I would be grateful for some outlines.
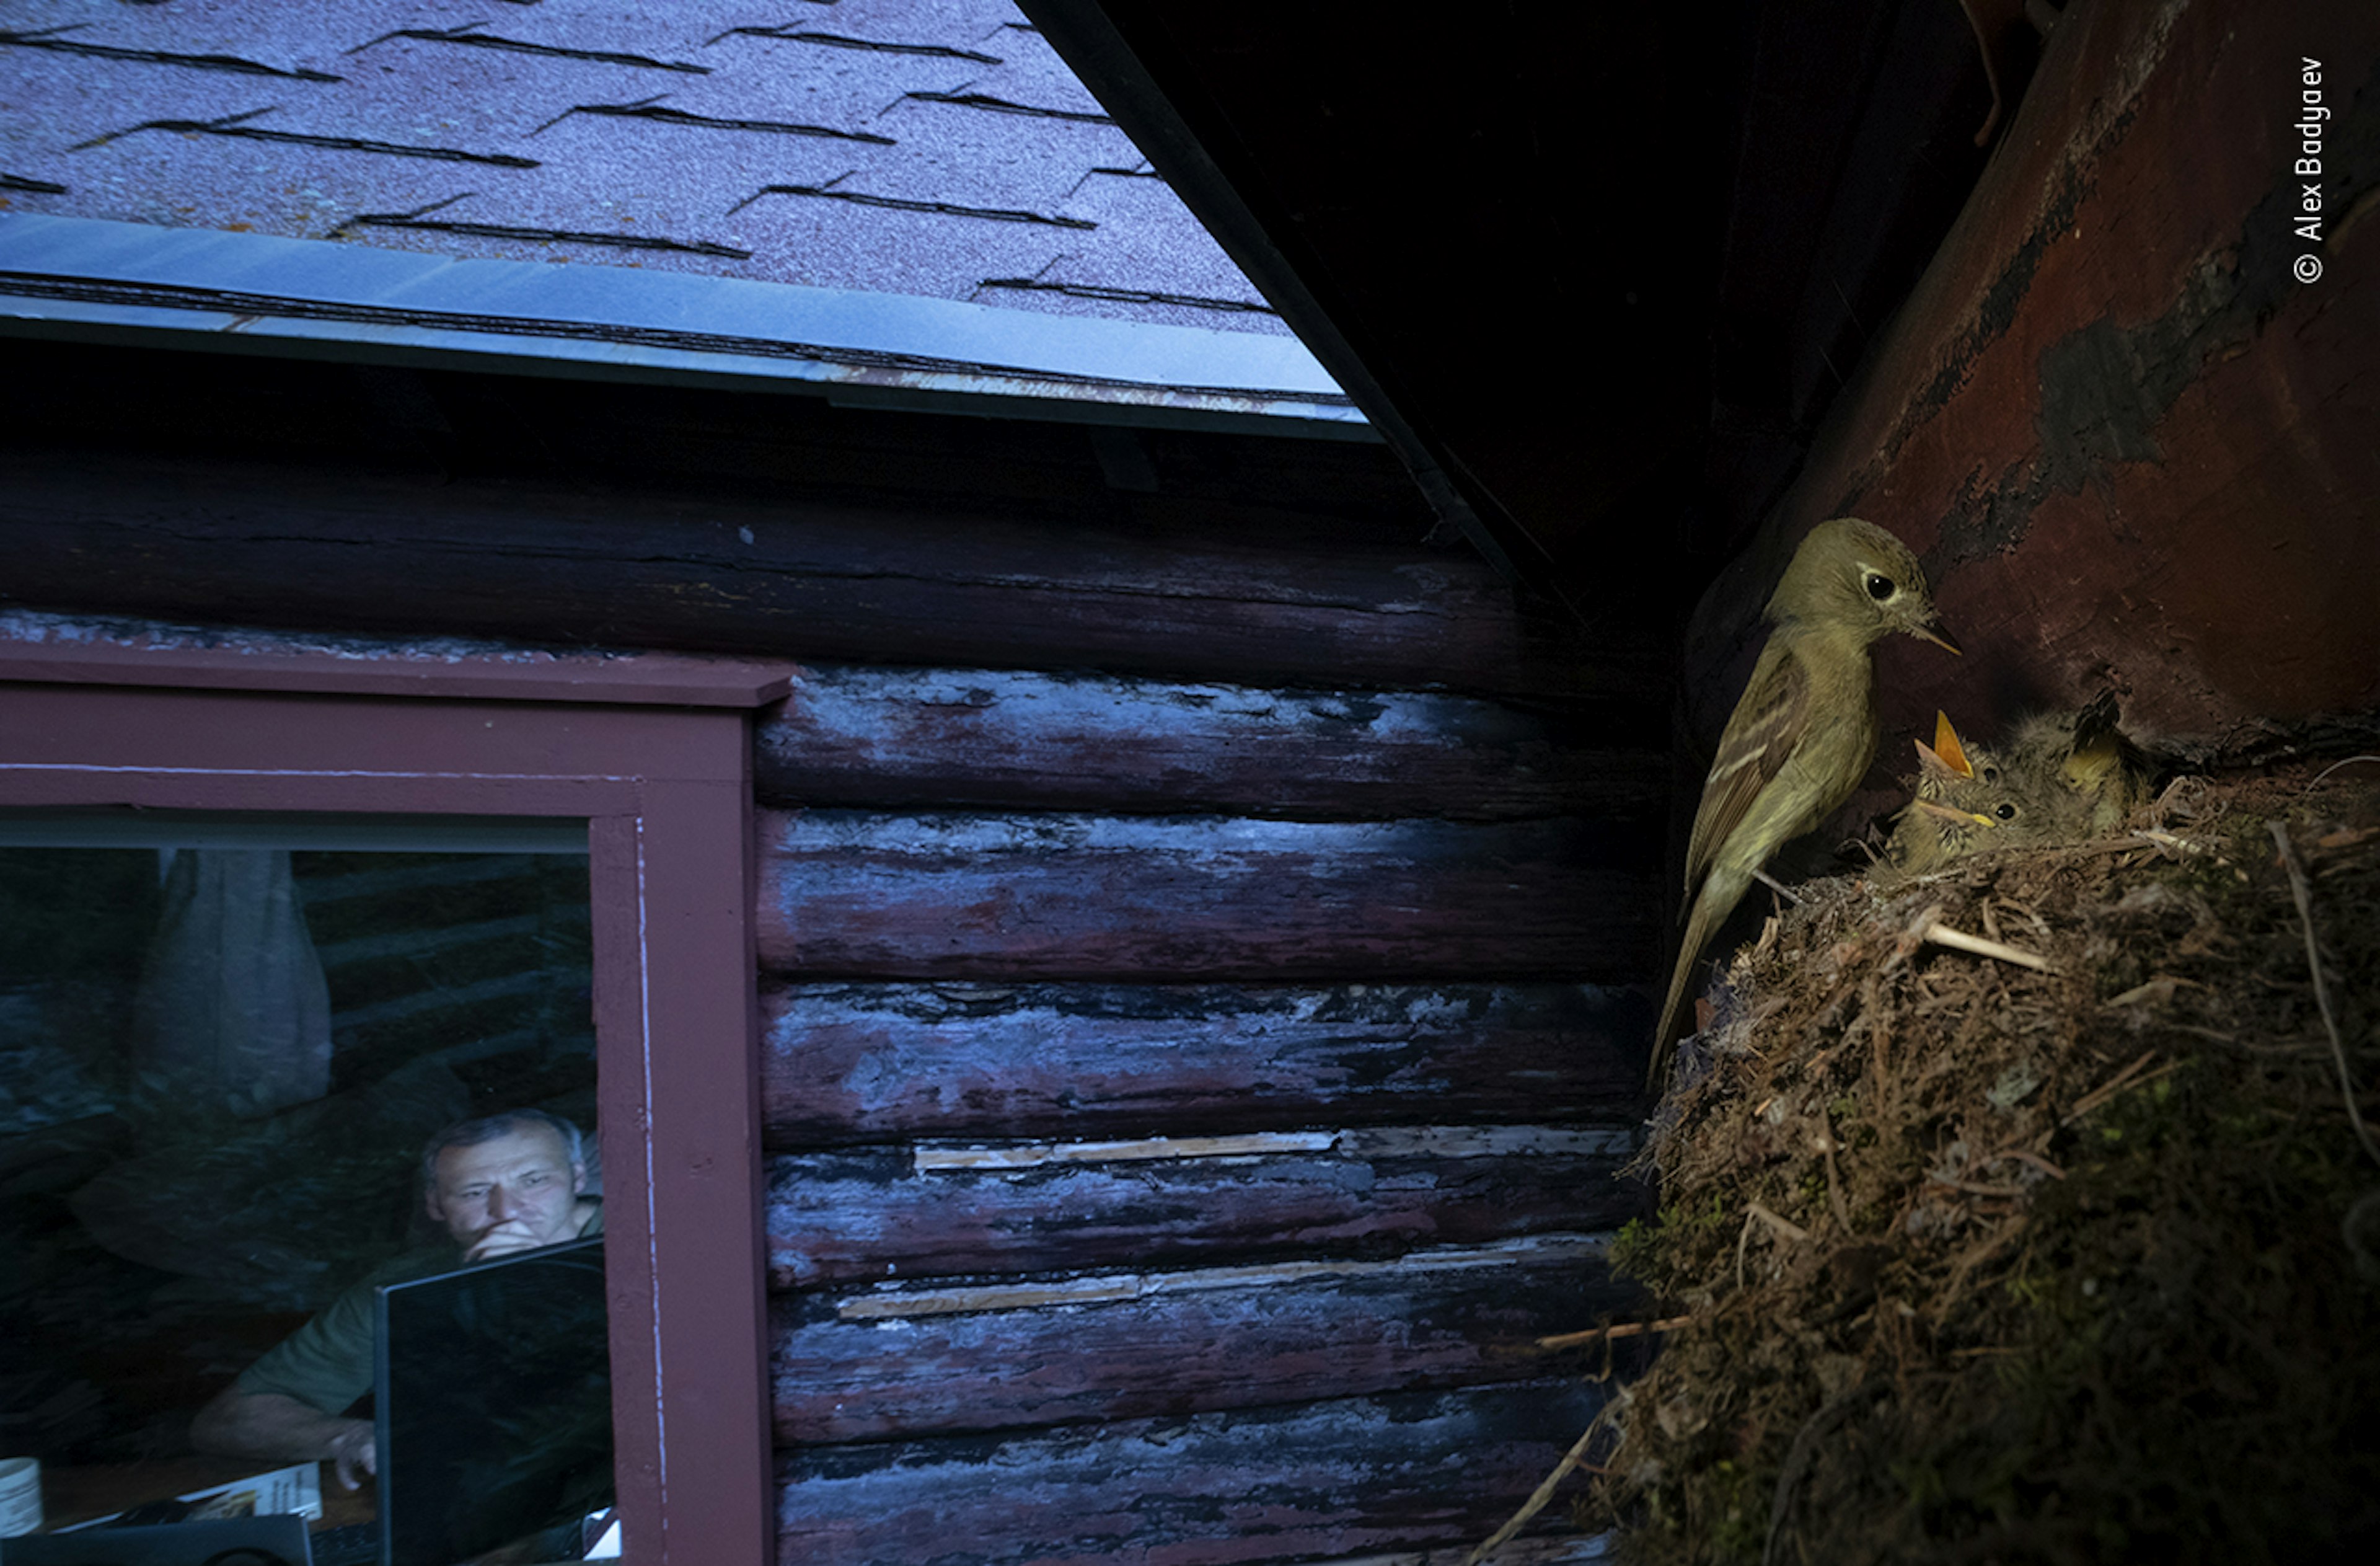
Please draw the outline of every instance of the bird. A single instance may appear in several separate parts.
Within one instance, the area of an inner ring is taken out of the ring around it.
[[[1703,945],[1734,908],[1756,873],[1784,843],[1815,827],[1853,792],[1874,758],[1877,736],[1870,648],[1888,633],[1912,634],[1959,653],[1955,640],[1942,628],[1922,570],[1908,548],[1884,528],[1856,516],[1822,521],[1801,540],[1763,614],[1773,628],[1725,728],[1695,815],[1686,855],[1684,933],[1655,1036],[1647,1083],[1658,1090],[1666,1073],[1680,1008]]]
[[[2019,723],[2009,745],[2010,771],[2044,797],[2056,801],[2066,834],[2076,838],[2096,835],[2115,827],[2150,797],[2151,769],[2147,756],[2119,728],[2120,711],[2113,691],[2105,689],[2082,708],[2070,712],[2038,714]]]
[[[1912,783],[1912,799],[1898,815],[1886,849],[1888,863],[1906,874],[1926,874],[1966,854],[2029,840],[2046,831],[2056,812],[1993,753],[1963,741],[1945,713],[1937,710],[1934,745],[1914,741],[1920,769]]]
[[[2033,715],[2020,722],[2005,748],[1987,748],[1961,739],[1945,714],[1938,711],[1935,744],[1916,743],[1919,761],[1911,804],[1898,816],[1887,856],[1899,869],[1913,874],[1939,868],[1951,860],[1985,849],[2042,846],[2084,841],[2111,830],[2148,797],[2150,771],[2147,757],[2118,728],[2119,712],[2113,693],[2105,691],[2080,710]]]

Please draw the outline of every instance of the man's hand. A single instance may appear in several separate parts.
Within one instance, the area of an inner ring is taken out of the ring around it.
[[[376,1475],[376,1451],[374,1428],[370,1422],[346,1421],[351,1427],[341,1430],[331,1441],[328,1455],[334,1464],[337,1477],[344,1487],[351,1491],[358,1487],[364,1476]]]
[[[524,1251],[540,1248],[552,1242],[540,1240],[523,1220],[508,1219],[490,1227],[466,1250],[464,1258],[467,1263],[476,1263]]]
[[[357,1488],[364,1476],[377,1474],[373,1423],[324,1413],[296,1399],[272,1392],[243,1393],[235,1386],[225,1388],[201,1410],[191,1426],[191,1442],[200,1451],[279,1462],[333,1461],[340,1482],[350,1490]]]

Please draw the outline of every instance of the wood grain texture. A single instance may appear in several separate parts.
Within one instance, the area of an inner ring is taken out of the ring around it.
[[[999,1145],[976,1156],[1002,1161],[1050,1154],[1053,1160],[1024,1168],[923,1167],[919,1148],[778,1156],[768,1162],[767,1229],[771,1287],[780,1290],[884,1279],[972,1273],[1050,1271],[1113,1264],[1120,1256],[1146,1266],[1390,1253],[1423,1246],[1471,1244],[1619,1223],[1645,1210],[1647,1187],[1616,1177],[1637,1144],[1632,1128],[1496,1127],[1351,1132],[1281,1142],[1324,1141],[1315,1149],[1148,1158],[1148,1145]]]
[[[1666,805],[1668,715],[1651,703],[1608,702],[1555,714],[1435,693],[1290,690],[1004,671],[811,666],[756,728],[756,786],[764,804],[1095,808],[1135,812],[1220,811],[1285,819],[1378,819],[1428,816],[1484,820],[1557,816],[1653,816]]]
[[[1194,1413],[1525,1378],[1543,1364],[1532,1345],[1537,1336],[1589,1325],[1597,1312],[1621,1308],[1634,1293],[1608,1275],[1596,1237],[1552,1235],[1492,1246],[1414,1253],[1390,1261],[1305,1262],[1048,1280],[990,1279],[978,1285],[903,1285],[775,1295],[771,1301],[774,1408],[778,1443],[844,1441]],[[868,1314],[918,1309],[914,1317]]]
[[[1639,1094],[1651,1005],[1638,991],[1572,984],[1342,985],[1304,989],[1275,987],[823,983],[764,986],[761,1094],[768,1144],[781,1149],[952,1136],[1101,1136],[1379,1124],[1400,1121],[1567,1121],[1627,1112]]]
[[[1635,979],[1646,969],[1657,936],[1651,841],[1643,832],[1572,819],[1479,825],[1427,820],[1359,823],[1074,815],[903,815],[820,810],[760,814],[759,948],[762,968],[785,976],[938,978],[1335,979],[1381,977]]]
[[[1596,1415],[1601,1392],[1572,1377],[1446,1393],[1430,1392],[1113,1424],[1081,1429],[795,1449],[780,1452],[779,1560],[814,1566],[1082,1566],[1127,1560],[1177,1566],[1235,1566],[1476,1543],[1507,1516]]]
[[[463,481],[442,485],[371,473],[142,457],[94,464],[77,453],[14,453],[0,511],[10,542],[6,601],[32,607],[394,635],[442,634],[845,661],[1131,671],[1201,680],[1468,689],[1536,696],[1639,698],[1669,679],[1669,654],[1640,628],[1589,633],[1548,611],[1524,611],[1484,562],[1467,552],[1231,536],[1220,514],[1157,532],[1064,516],[1048,520],[795,500],[774,505],[685,490],[651,493]]]

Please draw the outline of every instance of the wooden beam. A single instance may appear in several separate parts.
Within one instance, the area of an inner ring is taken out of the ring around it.
[[[766,1228],[773,1289],[955,1274],[1047,1271],[1112,1264],[1117,1256],[1153,1266],[1195,1264],[1225,1256],[1312,1258],[1499,1240],[1619,1223],[1644,1211],[1649,1188],[1617,1177],[1638,1143],[1632,1128],[1512,1127],[1403,1128],[1035,1144],[950,1145],[782,1156],[770,1159]]]
[[[1429,693],[1286,690],[1002,671],[812,666],[756,730],[756,786],[771,804],[1098,808],[1140,812],[1220,810],[1279,818],[1370,819],[1426,816],[1489,819],[1555,816],[1652,816],[1667,804],[1666,718],[1654,719],[1652,704],[1606,703],[1590,711],[1554,716],[1474,698]]]
[[[1651,1006],[1634,990],[1552,984],[1345,985],[1307,989],[1225,986],[795,984],[763,990],[762,1114],[770,1146],[785,1150],[916,1138],[1186,1135],[1433,1121],[1566,1122],[1626,1114],[1636,1107]]]
[[[759,868],[761,965],[783,975],[929,978],[1270,978],[1383,977],[1634,978],[1650,965],[1658,931],[1650,845],[1644,833],[1570,819],[1481,825],[1415,819],[1376,823],[1303,823],[1230,819],[1035,815],[906,816],[825,810],[762,813]]]
[[[775,1428],[780,1445],[912,1437],[929,1433],[1135,1418],[1529,1378],[1544,1362],[1533,1341],[1627,1305],[1634,1292],[1609,1277],[1599,1237],[1555,1234],[1485,1246],[1414,1252],[1391,1260],[1300,1260],[1152,1273],[1100,1273],[1040,1280],[1014,1277],[775,1295],[772,1301]]]
[[[794,498],[773,504],[684,489],[652,493],[464,481],[443,484],[359,471],[33,451],[13,454],[0,514],[7,543],[6,601],[29,607],[387,635],[441,634],[862,662],[1117,670],[1236,682],[1395,687],[1434,686],[1547,698],[1641,698],[1667,686],[1672,656],[1645,631],[1615,628],[1595,635],[1548,612],[1524,611],[1478,558],[1400,545],[1354,545],[1232,534],[1228,506],[1204,513],[1208,528],[1153,531],[1061,516],[1045,520]]]
[[[1308,1560],[1475,1543],[1510,1514],[1594,1417],[1603,1400],[1600,1389],[1566,1376],[1498,1387],[1121,1422],[1087,1429],[965,1436],[851,1446],[808,1446],[780,1452],[779,1560],[850,1566],[1007,1566],[1025,1561],[1243,1566],[1254,1560]]]

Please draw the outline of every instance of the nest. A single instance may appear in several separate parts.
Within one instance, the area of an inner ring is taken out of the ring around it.
[[[1578,1521],[1619,1529],[1618,1554],[1632,1562],[2298,1562],[2380,1557],[2380,1142],[2362,1121],[2380,1118],[2380,764],[2217,783],[2185,778],[2112,840],[1971,858],[1929,877],[1820,881],[1734,959],[1700,1059],[1688,1059],[1649,1144],[1664,1205],[1614,1244],[1614,1266],[1646,1284],[1669,1329],[1651,1369],[1621,1392],[1576,1454],[1595,1476]]]

